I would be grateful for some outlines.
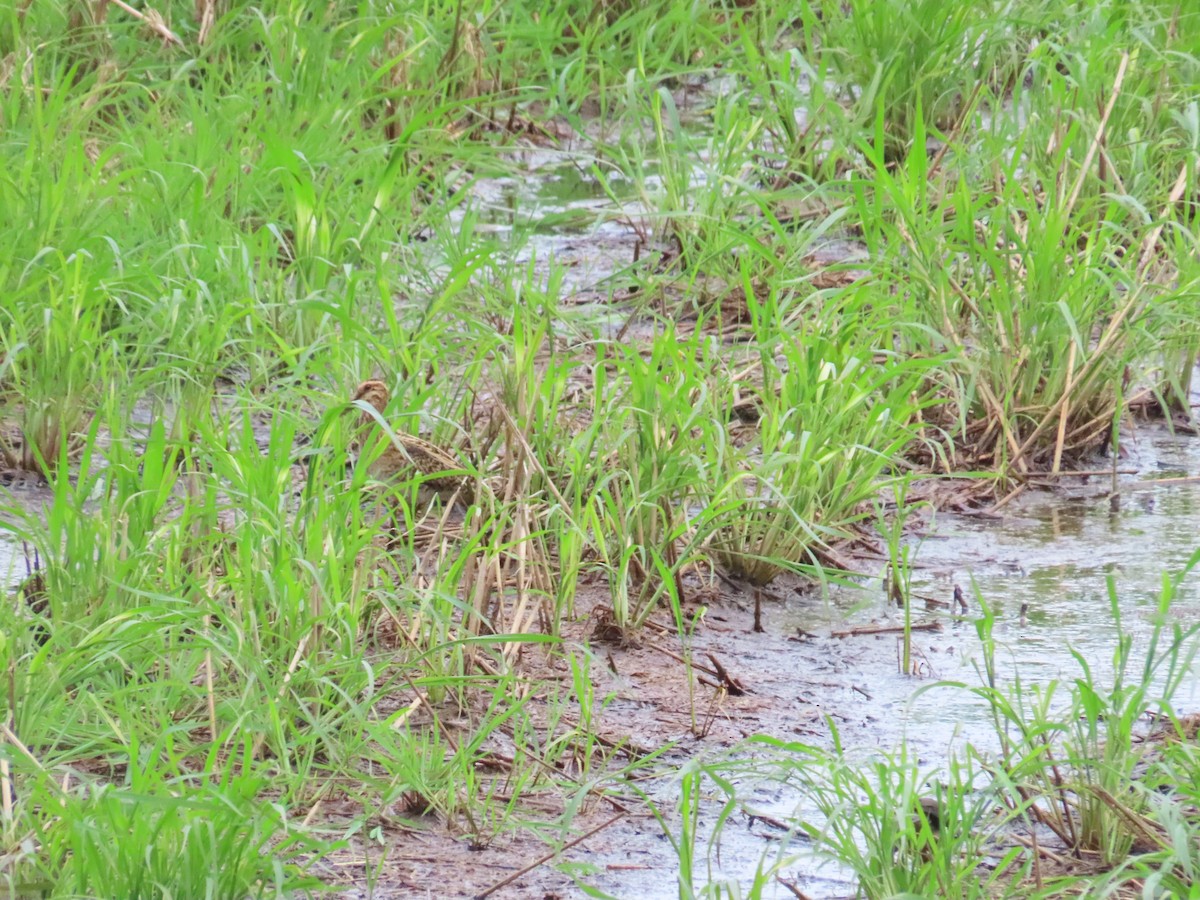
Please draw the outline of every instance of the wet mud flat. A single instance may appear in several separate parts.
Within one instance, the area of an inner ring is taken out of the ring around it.
[[[761,749],[743,742],[756,735],[827,750],[833,743],[832,724],[847,755],[866,759],[904,747],[925,771],[936,772],[969,745],[986,754],[996,748],[988,706],[969,691],[936,683],[978,684],[981,647],[975,625],[982,601],[992,609],[1000,679],[1033,688],[1079,675],[1074,649],[1092,666],[1097,682],[1104,684],[1118,632],[1132,634],[1136,647],[1153,628],[1162,573],[1182,569],[1194,552],[1200,521],[1200,443],[1158,427],[1142,430],[1122,467],[1139,473],[1120,476],[1120,503],[1110,504],[1108,476],[1064,479],[1061,488],[1026,493],[995,516],[940,512],[914,534],[913,645],[918,676],[899,675],[899,628],[903,615],[884,596],[882,559],[859,557],[857,582],[827,586],[782,578],[763,607],[764,633],[755,633],[754,596],[718,581],[717,595],[692,578],[690,613],[699,620],[684,644],[660,613],[637,642],[624,646],[592,641],[596,620],[589,613],[607,603],[607,591],[581,591],[577,620],[564,624],[564,644],[578,651],[589,646],[595,732],[610,749],[609,766],[659,754],[630,776],[630,790],[592,771],[594,790],[571,819],[570,832],[544,842],[528,836],[504,837],[477,851],[447,833],[435,818],[380,821],[377,845],[364,850],[360,837],[321,866],[352,897],[583,897],[587,890],[614,897],[676,898],[679,890],[680,771],[703,759],[753,758]],[[806,839],[788,830],[797,815],[816,815],[778,781],[739,776],[740,804],[712,846],[708,844],[727,797],[705,794],[697,816],[694,885],[725,881],[746,885],[775,853],[796,859],[767,896],[854,897],[854,875],[807,852]],[[531,681],[569,683],[570,671],[560,654],[533,650],[522,657]],[[1200,621],[1200,577],[1184,579],[1170,613],[1185,627]],[[1180,714],[1200,710],[1200,675],[1193,669],[1174,698]],[[351,872],[370,863],[381,876],[370,893]],[[1109,579],[1120,597],[1121,627],[1110,614]],[[966,614],[953,602],[955,584],[964,589]],[[561,799],[547,799],[547,815],[561,810]]]

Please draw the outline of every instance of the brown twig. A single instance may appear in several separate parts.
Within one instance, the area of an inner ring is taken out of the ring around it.
[[[1200,483],[1200,476],[1178,476],[1163,478],[1141,480],[1131,487],[1132,490],[1141,490],[1154,487],[1163,486],[1182,485]]]
[[[648,640],[643,640],[642,645],[655,650],[686,666],[690,666],[693,669],[716,678],[721,683],[717,686],[726,686],[720,672],[693,660],[688,660],[657,644]]]
[[[1027,476],[1030,480],[1047,479],[1061,479],[1075,477],[1085,477],[1108,476],[1112,473],[1112,469],[1091,469],[1089,470],[1069,470],[1053,472],[1032,472]],[[1137,475],[1140,470],[1131,468],[1117,469],[1117,474],[1128,475]],[[1173,479],[1165,479],[1166,482]]]
[[[1036,837],[1029,837],[1019,834],[1012,834],[1011,839],[1034,852],[1036,857],[1044,857],[1065,868],[1070,868],[1072,864],[1071,860],[1042,846],[1037,842]],[[1031,830],[1031,835],[1035,834]]]
[[[811,900],[808,894],[804,892],[793,882],[788,881],[777,875],[776,882],[785,888],[798,900]]]
[[[1023,482],[1007,494],[993,505],[989,512],[994,515],[998,510],[1002,508],[1022,493],[1023,493],[1029,482]]]
[[[722,684],[731,696],[742,696],[746,694],[746,690],[742,685],[738,679],[729,674],[725,668],[712,652],[706,654],[713,666]]]
[[[906,626],[902,625],[894,626],[859,626],[843,631],[831,631],[831,637],[843,638],[853,636],[898,633],[904,632]],[[942,623],[935,621],[930,622],[918,623],[908,626],[909,630],[914,631],[932,632],[942,630]]]
[[[565,844],[560,848],[547,854],[474,896],[474,900],[482,900],[504,887],[510,884],[559,855],[565,851],[574,847],[625,817],[626,813],[622,811],[600,825]]]

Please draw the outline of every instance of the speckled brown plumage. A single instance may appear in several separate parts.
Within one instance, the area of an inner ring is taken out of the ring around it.
[[[395,432],[394,439],[369,463],[369,475],[381,481],[401,480],[419,474],[424,476],[419,490],[422,500],[436,496],[448,501],[456,496],[467,504],[473,501],[472,480],[462,474],[440,474],[462,470],[462,463],[446,450],[412,435]],[[352,398],[352,402],[365,401],[382,415],[390,398],[390,392],[383,382],[372,380],[361,383]],[[362,415],[362,437],[359,442],[367,451],[372,450],[367,443],[370,435],[383,432],[377,420],[370,412],[364,411]]]

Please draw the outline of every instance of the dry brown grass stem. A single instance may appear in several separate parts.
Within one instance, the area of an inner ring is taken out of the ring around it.
[[[1122,55],[1106,107],[1078,174],[1070,196],[1064,209],[1064,216],[1069,217],[1077,200],[1093,160],[1103,140],[1107,124],[1119,95],[1130,61],[1129,51],[1125,51]]]
[[[204,658],[204,674],[207,710],[209,721],[210,740],[216,745],[219,734],[215,690],[215,680],[211,630],[212,620],[211,615],[206,613],[202,619],[202,626],[206,646]],[[216,591],[214,575],[210,572],[208,578],[208,583],[206,593],[208,597],[212,597]]]
[[[466,630],[473,635],[482,634],[482,627],[488,616],[487,603],[492,576],[492,561],[490,557],[481,558],[477,555],[472,555],[464,569],[464,583],[470,586],[470,613],[465,624]],[[482,524],[477,521],[470,539],[475,539]],[[468,645],[466,652],[469,658],[474,656],[474,645]]]
[[[10,760],[6,757],[0,760],[0,809],[2,809],[4,830],[6,836],[11,842],[13,827],[13,809],[14,793],[11,776]],[[11,733],[14,726],[16,701],[15,678],[15,659],[10,656],[7,674],[8,690],[8,708],[5,715],[5,730]]]
[[[182,40],[168,27],[160,14],[148,7],[145,13],[130,6],[122,0],[107,0],[122,10],[140,20],[169,44],[180,47],[184,46]]]
[[[558,856],[568,849],[572,848],[624,818],[628,813],[623,810],[608,820],[551,852],[535,860],[521,869],[489,887],[485,890],[475,895],[476,900],[482,900],[504,887],[508,886],[530,872]]]
[[[988,385],[980,380],[978,387],[1001,430],[1004,440],[1013,456],[1012,458],[1013,464],[1017,466],[1022,474],[1027,473],[1028,467],[1024,460],[1015,436],[1010,428],[1010,424],[1001,404]]]
[[[527,562],[529,533],[525,519],[529,508],[527,503],[521,503],[515,512],[510,535],[515,572],[516,602],[507,630],[512,633],[523,633],[532,622],[527,620],[530,593],[529,591]],[[512,665],[521,646],[517,643],[508,643],[504,648],[503,653],[507,662]]]
[[[988,514],[994,514],[1023,493],[1028,486],[1028,482],[1022,482],[1015,487],[988,509]]]
[[[198,31],[197,42],[198,46],[203,46],[207,41],[216,17],[216,0],[196,0],[195,6],[196,18],[198,25]]]
[[[1061,467],[1061,462],[1066,434],[1066,428],[1070,412],[1070,400],[1062,405],[1060,414],[1058,430],[1051,473],[1057,474]],[[1069,399],[1072,390],[1076,352],[1076,342],[1072,340],[1069,347],[1068,356],[1067,377],[1063,392]]]
[[[31,763],[45,778],[46,783],[58,788],[56,782],[50,778],[47,770],[28,747],[20,740],[7,723],[0,723],[0,730],[5,742],[9,744]]]

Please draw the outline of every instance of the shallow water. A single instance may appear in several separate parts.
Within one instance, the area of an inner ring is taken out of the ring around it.
[[[1117,598],[1122,630],[1133,636],[1135,657],[1144,648],[1157,618],[1164,575],[1179,576],[1200,547],[1200,483],[1154,483],[1165,477],[1200,474],[1200,440],[1149,429],[1138,438],[1135,451],[1122,465],[1139,469],[1138,476],[1120,476],[1120,504],[1113,510],[1107,498],[1109,478],[1092,478],[1055,493],[1035,492],[1019,501],[1000,523],[949,515],[937,518],[936,539],[922,542],[916,561],[924,567],[914,578],[914,591],[949,600],[953,583],[974,587],[997,616],[997,636],[1006,651],[1010,677],[1018,672],[1025,683],[1044,683],[1082,674],[1070,651],[1076,651],[1091,664],[1094,677],[1103,685],[1111,676],[1111,661],[1118,634],[1109,593],[1110,582]],[[1188,628],[1200,623],[1200,571],[1180,576],[1167,620]],[[943,660],[941,678],[963,677],[978,658],[978,642],[964,640],[957,662]],[[1193,673],[1175,699],[1182,709],[1200,708],[1200,682]],[[931,711],[920,701],[913,706],[913,723],[925,727]]]

